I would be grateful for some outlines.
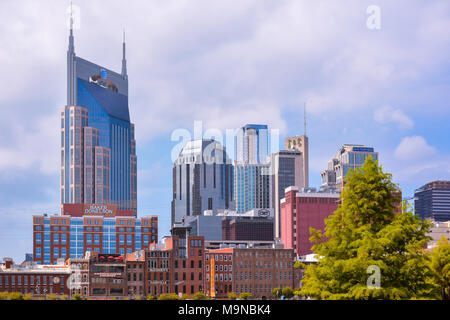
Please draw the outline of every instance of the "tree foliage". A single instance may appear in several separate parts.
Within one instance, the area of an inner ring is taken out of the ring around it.
[[[196,292],[193,296],[193,300],[207,300],[210,298],[207,295],[202,292]]]
[[[301,294],[317,299],[412,299],[432,297],[436,288],[430,283],[431,271],[429,267],[429,260],[424,248],[428,238],[425,234],[432,228],[429,221],[422,222],[420,218],[415,216],[406,202],[402,204],[402,210],[397,210],[401,202],[400,190],[392,181],[392,175],[384,172],[377,162],[369,156],[362,168],[350,171],[346,177],[346,184],[341,196],[341,202],[337,210],[325,220],[326,225],[325,232],[311,228],[312,251],[318,255],[318,264],[306,266]],[[377,276],[378,267],[380,284],[372,285],[373,276]]]
[[[282,293],[285,298],[288,299],[292,298],[294,296],[294,292],[292,288],[290,287],[285,287],[282,289]]]
[[[252,298],[252,294],[251,293],[243,292],[239,295],[239,300],[250,300]]]
[[[228,294],[228,298],[231,300],[236,300],[237,298],[237,297],[236,293],[232,292],[229,292]]]
[[[278,299],[281,297],[282,293],[282,289],[278,287],[277,288],[273,288],[272,291],[273,298],[274,296],[277,300]]]
[[[159,295],[157,300],[179,300],[179,296],[177,294],[173,293],[169,293],[167,294],[163,294]]]
[[[450,300],[450,245],[447,239],[443,235],[442,238],[438,241],[437,246],[431,253],[431,261],[430,266],[433,273],[433,281],[438,289],[443,300]]]

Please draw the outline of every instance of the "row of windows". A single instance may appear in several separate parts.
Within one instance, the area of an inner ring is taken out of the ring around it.
[[[62,278],[58,277],[50,276],[35,276],[15,275],[0,275],[0,285],[6,285],[4,286],[13,285],[40,285],[56,285],[62,283]]]

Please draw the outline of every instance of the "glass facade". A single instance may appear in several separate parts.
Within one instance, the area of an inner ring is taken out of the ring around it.
[[[69,39],[68,62],[68,99],[67,104],[61,113],[61,204],[70,203],[116,204],[120,210],[133,210],[136,215],[137,205],[137,185],[136,181],[137,171],[136,143],[134,137],[134,126],[130,121],[128,102],[128,78],[126,73],[119,74],[76,56],[74,50],[72,30]],[[126,65],[125,56],[122,61]],[[126,72],[126,68],[122,68],[122,72]]]
[[[152,242],[156,243],[158,238],[157,231],[157,216],[152,216],[144,217],[139,219],[132,217],[123,218],[113,217],[109,218],[105,217],[71,217],[67,216],[62,219],[56,220],[52,217],[39,216],[38,219],[35,215],[34,220],[34,260],[42,264],[49,264],[56,263],[56,259],[61,258],[82,258],[86,251],[96,251],[106,253],[115,254],[121,252],[133,252],[146,247]],[[121,228],[115,226],[122,225],[124,222],[135,227],[125,228]],[[150,225],[155,226],[151,228],[141,228],[141,224]],[[64,223],[66,227],[56,227]]]
[[[235,164],[234,169],[234,196],[236,204],[236,211],[239,213],[244,213],[256,208],[271,208],[272,197],[271,186],[272,177],[269,173],[270,169],[270,165],[257,164]]]
[[[375,161],[378,161],[378,152],[374,152],[374,148],[360,145],[344,145],[338,152],[335,157],[328,162],[328,169],[321,172],[322,182],[322,187],[329,187],[337,189],[342,188],[345,182],[345,177],[351,169],[356,169],[361,167],[369,156]]]
[[[173,176],[172,224],[182,221],[182,217],[189,216],[203,215],[205,210],[229,209],[234,209],[233,190],[233,166],[227,156],[225,149],[221,144],[213,140],[196,140],[187,143],[174,163]]]

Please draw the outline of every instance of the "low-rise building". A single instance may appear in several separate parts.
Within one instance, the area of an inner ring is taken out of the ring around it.
[[[158,241],[158,225],[157,216],[148,216],[136,218],[132,210],[118,210],[116,205],[80,204],[63,204],[63,215],[33,215],[33,259],[39,264],[54,264],[59,258],[68,259],[84,258],[86,251],[94,251],[106,254],[118,254],[123,256],[146,247],[151,243]]]
[[[36,297],[42,297],[48,294],[52,294],[65,295],[69,296],[70,292],[69,288],[70,282],[69,280],[71,273],[69,266],[64,263],[64,260],[60,260],[56,265],[39,265],[32,262],[28,262],[18,265],[14,264],[13,260],[9,258],[4,258],[4,263],[0,265],[0,292],[20,292],[23,294],[30,294]]]
[[[445,221],[447,222],[434,222],[434,224],[427,236],[429,236],[432,238],[427,244],[428,249],[432,249],[436,247],[438,241],[443,237],[449,241],[450,243],[450,221]]]
[[[242,248],[225,248],[214,250],[208,250],[205,257],[206,291],[209,296],[217,298],[222,298],[227,297],[228,293],[233,292],[238,295],[244,292],[252,293],[253,298],[267,299],[272,297],[272,288],[294,287],[294,253],[292,249],[278,249],[274,248],[266,249]]]
[[[87,258],[89,259],[89,297],[95,299],[99,299],[122,298],[128,296],[125,258],[119,254],[114,254],[98,253],[94,251],[87,254]]]

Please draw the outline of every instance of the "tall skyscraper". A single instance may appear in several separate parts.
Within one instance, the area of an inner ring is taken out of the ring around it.
[[[172,217],[171,221],[172,225],[182,222],[182,216],[189,216],[202,215],[204,210],[230,209],[234,209],[233,192],[233,167],[224,147],[217,141],[210,139],[189,141],[184,147],[175,161],[173,169],[173,186]]]
[[[266,163],[269,152],[269,135],[268,126],[266,125],[247,124],[239,130],[235,137],[235,161],[239,163],[251,164]]]
[[[285,139],[285,150],[295,150],[301,152],[302,162],[302,180],[300,184],[294,184],[297,186],[309,187],[309,143],[308,138],[306,134],[301,136],[289,137]]]
[[[271,193],[272,176],[270,173],[270,164],[250,164],[234,163],[234,198],[236,202],[236,211],[243,214],[253,209],[272,208],[272,191]]]
[[[134,134],[134,125],[130,121],[128,102],[128,79],[126,66],[125,45],[125,38],[123,44],[122,72],[120,74],[78,57],[75,53],[73,30],[73,21],[71,17],[71,24],[67,57],[67,104],[61,112],[61,206],[66,203],[103,204],[116,204],[119,210],[132,210],[136,216],[137,206],[137,168],[136,145]]]
[[[342,190],[345,182],[345,177],[350,169],[354,169],[362,167],[367,158],[371,156],[374,161],[378,160],[378,152],[375,152],[373,147],[369,147],[362,145],[344,144],[333,158],[328,163],[328,168],[321,172],[322,182],[322,187],[327,188],[334,189],[338,191]]]
[[[275,216],[275,225],[274,234],[278,239],[280,236],[280,201],[285,197],[285,189],[291,186],[295,186],[301,188],[305,187],[303,153],[293,148],[289,150],[280,151],[271,155],[272,192],[272,207],[274,208]]]
[[[414,195],[415,205],[415,213],[419,215],[424,219],[431,219],[437,222],[441,222],[450,221],[450,181],[434,181],[424,185],[416,190]]]
[[[303,170],[302,179],[303,179],[300,184],[295,184],[295,186],[309,187],[309,142],[307,134],[306,108],[306,104],[305,102],[304,111],[304,132],[302,136],[289,137],[285,139],[285,150],[296,150],[301,152],[302,160],[302,167],[303,165],[302,172]],[[284,195],[284,189],[280,192]]]

